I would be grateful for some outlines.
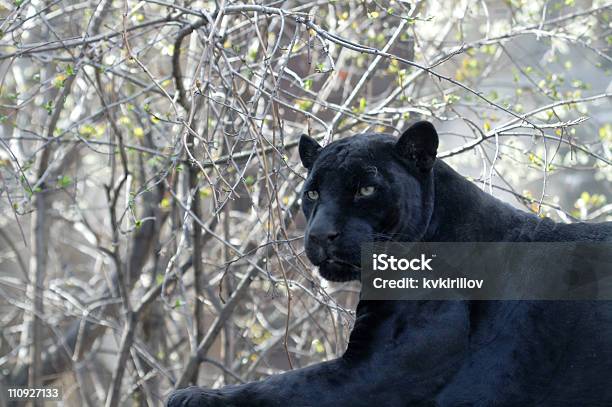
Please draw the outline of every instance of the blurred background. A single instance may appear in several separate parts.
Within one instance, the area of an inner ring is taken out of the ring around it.
[[[60,386],[65,406],[159,406],[172,388],[193,384],[217,386],[260,379],[272,374],[341,356],[353,323],[358,283],[333,284],[322,280],[302,252],[304,218],[299,209],[300,187],[305,175],[295,145],[303,132],[325,143],[365,131],[398,134],[412,121],[426,118],[435,124],[441,137],[440,156],[487,192],[525,210],[563,222],[612,220],[612,3],[608,1],[557,0],[325,1],[123,1],[0,0],[0,405],[6,405],[9,386]]]

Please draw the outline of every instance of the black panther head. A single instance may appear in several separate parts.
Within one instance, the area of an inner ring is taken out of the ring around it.
[[[360,252],[362,243],[377,241],[419,241],[425,233],[430,220],[433,206],[433,185],[432,168],[435,161],[438,144],[438,135],[430,122],[418,122],[405,131],[399,139],[389,134],[362,134],[336,141],[323,148],[313,139],[305,135],[300,138],[299,151],[303,165],[308,169],[308,176],[303,189],[302,208],[308,222],[305,235],[306,254],[312,263],[318,266],[322,277],[332,281],[346,281],[360,278]]]

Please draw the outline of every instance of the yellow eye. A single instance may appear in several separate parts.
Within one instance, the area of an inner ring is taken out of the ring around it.
[[[358,192],[358,196],[363,196],[365,197],[373,195],[375,191],[376,190],[374,186],[364,186],[366,187],[361,187]]]
[[[314,190],[310,190],[306,192],[309,199],[313,200],[317,200],[319,198],[319,194],[318,191]]]

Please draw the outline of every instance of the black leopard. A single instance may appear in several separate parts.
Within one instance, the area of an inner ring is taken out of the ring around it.
[[[357,306],[357,317],[346,352],[338,359],[273,376],[265,380],[215,390],[193,387],[176,391],[169,397],[168,406],[562,406],[612,406],[612,302],[602,301],[362,301]],[[436,157],[438,138],[434,125],[418,121],[398,138],[383,134],[362,134],[336,141],[323,148],[313,138],[302,136],[299,146],[300,157],[308,172],[303,193],[303,211],[308,221],[305,237],[306,254],[324,278],[334,281],[359,279],[360,244],[374,241],[503,242],[612,241],[612,223],[588,224],[584,223],[560,224],[516,209],[483,192]]]

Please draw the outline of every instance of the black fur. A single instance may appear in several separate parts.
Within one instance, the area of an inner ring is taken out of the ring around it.
[[[211,390],[193,387],[172,393],[168,406],[565,406],[612,406],[612,302],[580,301],[537,302],[519,301],[360,301],[357,310],[357,319],[347,351],[341,358],[271,377],[263,381]],[[300,154],[310,172],[304,188],[303,209],[308,221],[305,244],[307,255],[325,278],[336,281],[359,278],[359,245],[373,240],[476,242],[516,241],[612,241],[612,223],[590,224],[558,224],[515,209],[484,193],[436,158],[437,135],[431,124],[422,122],[409,129],[399,140],[389,135],[367,134],[337,141],[322,149],[315,141],[305,136],[300,144]]]

